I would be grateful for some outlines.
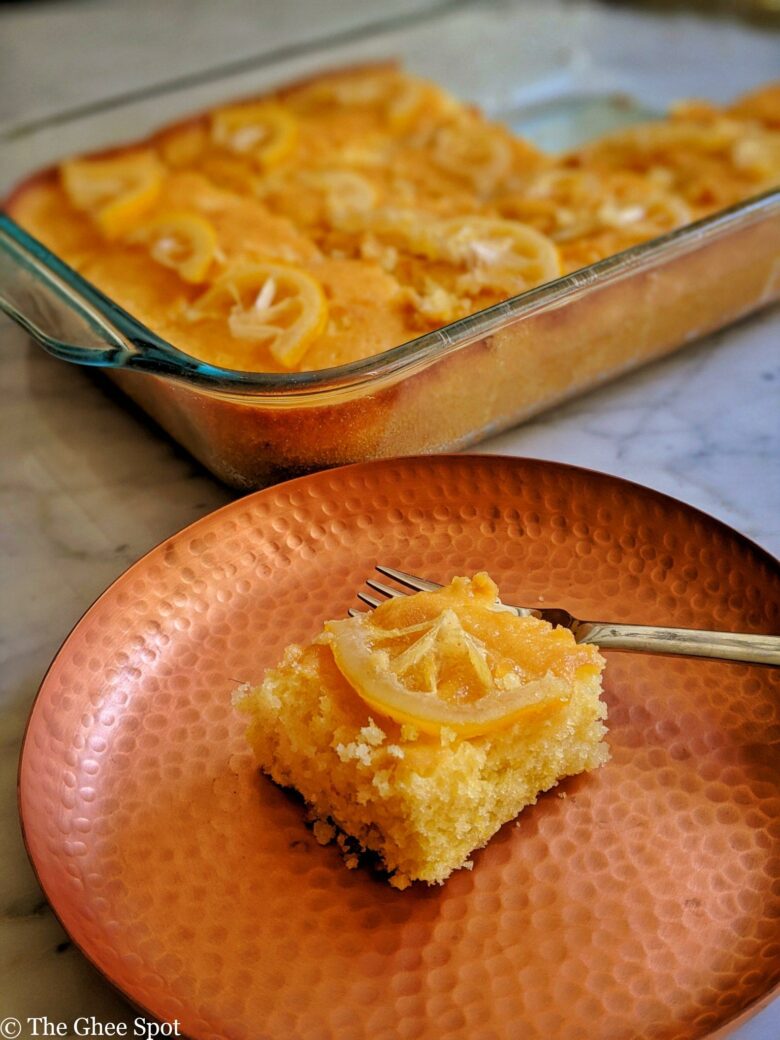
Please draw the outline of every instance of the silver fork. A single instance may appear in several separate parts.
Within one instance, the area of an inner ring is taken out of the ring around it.
[[[567,611],[559,608],[522,607],[506,604],[520,616],[532,616],[571,630],[577,643],[593,643],[603,649],[690,656],[775,666],[780,666],[780,636],[758,634],[725,632],[580,620]],[[413,591],[434,591],[443,587],[439,584],[387,566],[375,565],[380,574]],[[405,591],[370,578],[365,583],[386,599],[407,595]],[[358,598],[372,609],[380,606],[383,600],[358,591]],[[361,612],[352,608],[349,613],[353,616]]]

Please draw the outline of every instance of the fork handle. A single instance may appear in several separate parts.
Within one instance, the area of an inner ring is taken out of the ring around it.
[[[674,655],[691,656],[769,665],[780,666],[780,637],[760,634],[732,633],[692,629],[607,623],[603,622],[580,622],[572,627],[577,642],[593,643],[604,649],[613,650],[629,650]]]

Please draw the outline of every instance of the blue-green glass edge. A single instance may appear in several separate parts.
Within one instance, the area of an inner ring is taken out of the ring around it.
[[[5,213],[0,211],[0,225],[14,241],[57,275],[136,348],[98,362],[88,347],[80,358],[78,345],[73,345],[72,360],[95,367],[122,368],[180,380],[206,390],[258,397],[325,393],[339,389],[353,389],[403,375],[409,370],[424,366],[545,307],[567,302],[566,298],[623,277],[644,266],[653,267],[702,244],[705,240],[780,212],[780,189],[774,189],[652,240],[630,248],[605,259],[368,358],[327,369],[305,372],[279,373],[244,372],[208,364],[173,346],[146,327],[39,242]]]

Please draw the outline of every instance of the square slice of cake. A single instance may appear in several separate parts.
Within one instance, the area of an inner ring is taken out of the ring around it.
[[[602,765],[608,757],[600,679],[604,661],[594,646],[576,644],[571,632],[531,617],[521,617],[500,602],[496,584],[483,572],[472,579],[458,577],[440,590],[390,599],[373,612],[329,623],[310,646],[288,646],[280,665],[268,671],[260,687],[243,686],[235,694],[236,705],[252,718],[247,735],[261,769],[281,785],[296,788],[310,807],[318,836],[334,833],[332,825],[381,858],[395,887],[403,888],[416,879],[440,884],[507,822],[560,779]]]

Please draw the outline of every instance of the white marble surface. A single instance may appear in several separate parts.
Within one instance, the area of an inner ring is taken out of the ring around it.
[[[3,456],[0,465],[0,676],[0,1018],[38,1015],[65,1022],[91,1013],[106,1021],[132,1021],[134,1013],[70,945],[40,893],[23,851],[16,815],[15,770],[24,723],[37,687],[60,642],[93,599],[131,562],[175,530],[229,500],[233,496],[95,378],[49,360],[8,322],[0,319],[0,379]],[[659,488],[717,516],[776,553],[780,550],[780,317],[776,311],[757,316],[485,444],[479,450],[562,460],[610,472]],[[150,76],[162,57],[151,23],[170,35],[183,3],[158,6],[145,0],[137,5],[62,2],[3,7],[0,16],[0,116],[20,118],[137,85]],[[223,6],[216,43],[224,53],[244,54],[379,16],[379,7],[353,0],[324,4],[309,0],[263,5],[243,1]],[[165,55],[169,72],[182,72],[213,60],[214,39],[208,33],[209,4],[190,2],[182,46]],[[780,1004],[775,1004],[737,1031],[738,1040],[775,1040],[780,1033]],[[419,8],[415,0],[394,0],[382,12]],[[84,46],[100,38],[101,48]]]

